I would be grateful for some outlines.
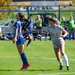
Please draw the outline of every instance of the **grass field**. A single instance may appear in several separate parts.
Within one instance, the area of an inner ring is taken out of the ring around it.
[[[0,41],[0,75],[75,75],[75,41],[72,40],[70,41],[67,40],[66,43],[66,52],[69,58],[69,62],[70,64],[71,70],[67,71],[64,63],[64,67],[63,70],[59,70],[59,65],[57,60],[56,60],[52,45],[51,41],[46,40],[48,41],[46,41],[42,40],[44,41],[40,41],[36,40],[38,41],[32,41],[31,45],[29,46],[31,47],[26,47],[26,42],[25,45],[25,52],[27,56],[29,62],[31,66],[25,71],[20,71],[20,69],[22,65],[22,63],[20,57],[16,48],[15,44],[14,44],[10,41]]]

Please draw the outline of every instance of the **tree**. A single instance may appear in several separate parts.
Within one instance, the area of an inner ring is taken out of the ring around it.
[[[75,0],[73,0],[73,4],[75,4]]]
[[[0,10],[12,10],[16,8],[12,5],[12,0],[0,0]],[[7,12],[9,13],[5,12],[1,12],[3,13],[0,13],[0,20],[1,18],[2,20],[7,13],[10,17],[11,13]]]

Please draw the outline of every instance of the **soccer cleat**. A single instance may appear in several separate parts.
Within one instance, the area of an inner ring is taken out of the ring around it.
[[[29,64],[27,65],[23,64],[21,70],[26,70],[30,65]]]
[[[67,70],[70,70],[70,66],[66,66]]]
[[[59,70],[62,70],[63,68],[62,64],[61,66],[60,64]]]
[[[30,45],[25,45],[28,47],[30,47]]]

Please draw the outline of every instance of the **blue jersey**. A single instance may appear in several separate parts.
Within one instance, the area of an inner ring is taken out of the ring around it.
[[[21,25],[21,21],[17,21],[16,23],[15,21],[14,28],[15,31],[13,32],[16,33],[16,28],[18,28],[18,32],[17,39],[19,38],[23,38],[23,36],[21,32],[21,27],[22,29]]]
[[[29,23],[28,29],[31,33],[33,31],[34,23]]]
[[[27,25],[28,32],[27,30],[26,34],[30,35],[28,34],[32,34],[33,29],[34,25],[34,23],[30,23],[30,21]]]
[[[14,28],[15,31],[14,32],[16,35],[16,28],[18,28],[18,32],[16,44],[19,45],[20,44],[24,44],[24,38],[21,32],[21,27],[22,29],[21,24],[22,26],[21,21],[17,21],[16,23],[15,21]]]

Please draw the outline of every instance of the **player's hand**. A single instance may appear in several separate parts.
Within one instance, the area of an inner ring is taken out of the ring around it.
[[[64,35],[59,36],[63,38],[64,38]]]
[[[36,26],[34,26],[34,29],[36,29]]]
[[[12,39],[13,43],[16,43],[17,39],[15,38]]]

